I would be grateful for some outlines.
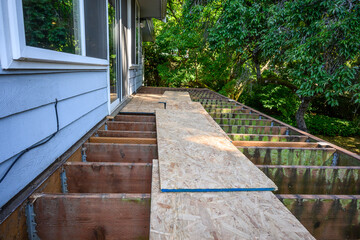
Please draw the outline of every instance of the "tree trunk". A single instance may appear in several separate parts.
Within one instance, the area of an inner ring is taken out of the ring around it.
[[[301,103],[297,111],[296,116],[297,127],[301,130],[308,132],[306,124],[304,118],[304,116],[308,108],[312,98],[310,97],[300,97],[301,101]]]

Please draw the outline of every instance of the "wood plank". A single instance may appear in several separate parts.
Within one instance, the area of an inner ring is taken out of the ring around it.
[[[360,223],[360,195],[291,195],[276,195],[284,204],[309,231],[317,239],[360,239],[360,233],[359,229]]]
[[[121,111],[122,112],[143,112],[152,113],[157,109],[163,109],[163,104],[159,103],[160,99],[161,99],[161,95],[153,94],[141,94],[137,93],[131,100]]]
[[[102,163],[78,162],[76,163],[66,163],[64,166],[67,178],[68,191],[71,193],[150,193],[151,189],[151,175],[152,163]]]
[[[266,141],[293,142],[304,142],[309,139],[307,136],[297,135],[280,135],[262,134],[228,134],[229,137],[234,141]]]
[[[238,147],[239,150],[243,152],[246,157],[251,160],[254,164],[261,165],[313,165],[322,166],[320,165],[328,166],[332,165],[332,158],[331,158],[335,151],[335,148],[306,148],[268,147]]]
[[[156,144],[157,142],[156,138],[135,138],[109,137],[91,137],[89,140],[89,142],[94,143],[107,143],[132,144]]]
[[[37,233],[41,239],[147,239],[149,235],[150,201],[150,194],[52,194],[37,194],[32,197],[32,202],[34,202],[34,206]]]
[[[297,142],[281,142],[263,141],[232,141],[232,142],[235,146],[242,147],[280,147],[299,148],[314,148],[319,147],[319,144],[317,143]]]
[[[129,122],[155,122],[155,116],[137,115],[128,115],[118,114],[118,115],[114,117],[115,122],[116,121]]]
[[[87,143],[83,145],[86,149],[86,156],[87,154],[86,160],[89,162],[124,162],[137,163],[141,162],[146,163],[151,163],[153,158],[157,158],[158,154],[157,153],[157,146],[154,144],[122,144],[100,143]]]
[[[269,178],[273,180],[278,187],[277,193],[282,194],[327,194],[360,195],[360,178],[358,177],[360,174],[360,167],[345,167],[323,166],[289,166],[267,165],[257,165]]]
[[[109,121],[107,122],[108,130],[112,130],[131,131],[156,131],[155,124],[156,123],[150,122],[123,122]]]
[[[268,126],[263,126],[243,125],[227,125],[221,124],[220,127],[227,133],[235,133],[254,134],[269,134],[274,135],[276,134],[281,135],[285,135],[285,131],[289,129],[287,127],[279,126],[272,126],[274,127]]]
[[[238,113],[223,113],[209,112],[209,115],[213,117],[214,118],[237,118],[242,119],[240,118],[249,119],[258,119],[262,116],[260,114]],[[267,119],[264,117],[262,117],[262,119]]]
[[[156,110],[156,117],[160,168],[161,184],[162,191],[219,191],[225,189],[230,189],[233,191],[256,190],[272,190],[276,188],[275,184],[271,181],[242,154],[236,148],[224,135],[224,133],[214,126],[209,120],[205,111],[194,112],[171,110]]]
[[[156,131],[125,131],[109,130],[103,131],[105,130],[98,130],[97,133],[99,137],[122,137],[141,138],[156,138]]]
[[[221,118],[214,118],[214,119],[218,124],[223,125],[248,125],[267,126],[272,126],[270,125],[274,122],[273,121],[266,119],[247,119]]]
[[[227,192],[193,193],[186,192],[174,193],[164,193],[160,191],[158,160],[153,160],[153,173],[151,201],[150,239],[262,239],[314,239],[309,233],[275,196],[272,192]]]

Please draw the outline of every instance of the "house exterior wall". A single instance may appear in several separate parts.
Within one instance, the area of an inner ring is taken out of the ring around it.
[[[23,154],[11,169],[0,185],[0,209],[31,182],[109,113],[109,74],[108,69],[66,70],[39,70],[34,69],[20,70],[3,70],[0,63],[0,179],[22,151],[36,144],[45,140],[57,130],[55,106],[55,99],[59,100],[58,105],[59,132],[47,143]],[[130,32],[128,22],[124,18],[119,31],[123,31],[120,39],[121,53],[121,61],[123,70],[122,81],[122,102],[142,85],[143,77],[143,65],[130,66],[129,37]],[[122,7],[130,7],[126,0],[121,0]],[[122,13],[129,12],[122,8]],[[140,56],[142,51],[140,46]]]
[[[58,99],[59,132],[47,143],[26,153],[18,160],[0,185],[0,208],[49,166],[97,123],[108,114],[108,106],[107,71],[84,71],[42,72],[36,71],[32,72],[28,70],[23,72],[15,71],[11,72],[0,70],[0,177],[2,176],[18,155],[22,151],[52,135],[57,129],[56,117],[54,105],[55,98]]]

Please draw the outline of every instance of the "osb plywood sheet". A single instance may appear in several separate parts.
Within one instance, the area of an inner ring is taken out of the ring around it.
[[[154,112],[156,108],[157,109],[163,109],[164,105],[158,101],[161,101],[161,95],[153,94],[136,94],[131,100],[121,111],[122,112]]]
[[[156,110],[156,118],[158,146],[158,152],[160,168],[161,187],[162,191],[224,191],[228,190],[235,191],[266,190],[273,190],[277,189],[276,185],[261,171],[253,164],[226,138],[222,132],[211,123],[205,115],[200,112],[167,109],[165,110]]]
[[[169,100],[184,101],[191,102],[191,98],[188,92],[183,92],[169,91],[165,91],[163,95],[163,99]]]
[[[150,239],[154,240],[173,239],[225,239],[229,240],[234,239],[314,239],[311,235],[278,199],[270,192],[230,192],[196,193],[161,193],[159,185],[159,180],[158,161],[153,159],[152,189],[151,196]]]

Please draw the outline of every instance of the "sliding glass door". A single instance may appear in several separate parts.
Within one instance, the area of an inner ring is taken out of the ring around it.
[[[109,35],[109,60],[110,70],[109,68],[110,76],[110,96],[111,108],[115,108],[122,99],[121,88],[121,78],[122,78],[120,65],[121,63],[120,40],[120,5],[119,0],[108,0],[108,13]]]

